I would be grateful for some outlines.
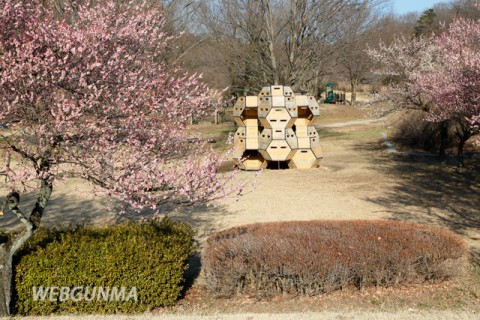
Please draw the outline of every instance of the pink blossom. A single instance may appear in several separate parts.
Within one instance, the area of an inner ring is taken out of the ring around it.
[[[65,176],[75,176],[88,180],[96,186],[95,191],[126,202],[138,210],[147,207],[156,208],[165,201],[186,204],[205,202],[238,190],[231,177],[223,178],[217,170],[224,159],[203,143],[191,142],[191,133],[186,130],[188,118],[205,116],[212,104],[212,91],[199,81],[199,76],[184,73],[177,67],[162,63],[162,54],[169,48],[171,39],[163,33],[164,17],[159,5],[145,0],[141,5],[132,6],[139,1],[106,1],[106,5],[80,6],[71,24],[68,19],[55,17],[41,6],[39,1],[27,1],[4,0],[0,4],[0,122],[9,124],[12,134],[3,136],[5,143],[2,147],[12,151],[22,160],[6,172],[10,187],[14,189],[36,188],[35,181],[53,181]]]
[[[385,96],[392,102],[393,110],[413,108],[426,111],[426,120],[436,122],[447,122],[454,125],[463,144],[470,136],[479,133],[478,118],[480,114],[480,20],[458,18],[453,21],[447,29],[438,37],[406,39],[402,38],[396,39],[390,46],[382,46],[378,49],[368,51],[370,55],[378,64],[375,71],[391,79]],[[480,8],[480,2],[476,7]]]

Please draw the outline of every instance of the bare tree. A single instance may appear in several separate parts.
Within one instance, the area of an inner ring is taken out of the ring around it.
[[[202,12],[202,21],[217,42],[235,48],[225,58],[224,62],[232,72],[232,81],[249,88],[243,91],[255,90],[264,85],[279,83],[292,86],[295,90],[304,89],[315,91],[322,85],[320,79],[331,71],[333,53],[338,43],[348,35],[346,25],[354,19],[387,0],[322,0],[318,1],[300,0],[290,0],[286,1],[274,0],[206,0]]]
[[[380,17],[380,13],[383,8],[380,2],[374,2],[365,1],[363,4],[358,6],[356,15],[351,18],[345,26],[344,36],[337,46],[336,55],[340,73],[344,75],[349,80],[351,88],[351,105],[356,107],[357,88],[359,84],[371,68],[371,60],[366,52],[367,47],[374,45],[380,41],[379,36],[378,27],[382,26]]]
[[[479,10],[475,10],[475,6],[478,1],[476,0],[453,0],[451,4],[453,10],[456,16],[464,17],[473,19],[477,19],[480,18],[480,12]]]

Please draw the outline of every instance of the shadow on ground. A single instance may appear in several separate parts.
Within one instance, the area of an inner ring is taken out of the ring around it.
[[[139,213],[127,209],[126,213],[119,213],[119,209],[124,208],[120,202],[115,202],[105,198],[92,196],[88,195],[80,196],[70,193],[62,193],[62,189],[55,190],[47,206],[41,222],[41,226],[49,228],[55,227],[93,224],[98,225],[113,225],[128,220],[134,221],[157,217],[161,218],[168,215],[170,218],[190,224],[197,233],[196,238],[201,241],[203,240],[213,232],[224,227],[221,217],[227,215],[226,211],[222,206],[210,207],[203,205],[188,207],[172,204],[161,207],[159,213],[155,214],[152,210],[144,210]],[[6,232],[18,232],[24,230],[25,227],[14,214],[7,211],[4,215],[0,216],[0,230]],[[19,207],[24,213],[28,217],[38,196],[36,192],[29,192],[31,193],[22,194]]]
[[[466,168],[457,168],[455,157],[450,157],[442,162],[430,154],[415,154],[387,153],[383,147],[383,151],[378,152],[382,146],[381,142],[373,143],[357,144],[353,148],[369,152],[374,159],[372,169],[381,171],[395,180],[395,185],[381,195],[366,200],[384,207],[386,211],[390,213],[392,220],[401,221],[409,221],[423,224],[443,226],[464,237],[472,246],[472,262],[480,266],[480,159],[466,159]]]
[[[117,219],[109,210],[112,204],[110,201],[98,197],[84,198],[74,197],[63,194],[60,190],[55,192],[51,199],[48,203],[41,222],[42,226],[50,227],[96,223],[105,225],[115,223]],[[14,214],[10,212],[6,212],[4,216],[0,216],[0,230],[9,231],[18,231],[24,228],[22,224]],[[21,195],[20,203],[19,207],[26,216],[29,216],[34,206],[37,196],[37,192],[31,192]]]
[[[42,226],[47,227],[54,227],[84,224],[111,225],[122,222],[126,220],[136,220],[154,217],[154,212],[147,210],[137,213],[118,214],[110,210],[121,204],[117,203],[113,203],[107,199],[96,197],[80,200],[80,198],[67,194],[62,194],[61,189],[48,203],[42,222]],[[209,207],[202,205],[191,207],[184,207],[171,204],[162,207],[159,217],[169,216],[170,218],[190,224],[196,232],[196,236],[198,247],[197,253],[191,259],[189,263],[189,268],[186,272],[186,290],[192,286],[200,274],[201,266],[200,251],[201,253],[201,243],[212,233],[224,227],[221,217],[229,214],[223,206]],[[3,216],[0,216],[0,230],[5,231],[22,231],[24,227],[14,214],[10,212],[6,212]],[[31,192],[21,196],[20,207],[27,217],[30,213],[37,196],[36,192]]]

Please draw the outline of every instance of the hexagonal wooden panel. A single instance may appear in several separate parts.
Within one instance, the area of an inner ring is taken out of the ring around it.
[[[266,167],[268,163],[267,162],[259,152],[251,151],[246,151],[242,156],[243,161],[240,161],[239,165],[240,169],[250,171],[257,171],[266,168]]]
[[[259,97],[257,96],[246,96],[246,100],[245,104],[247,108],[250,107],[254,107],[254,108],[258,107],[258,101]]]
[[[270,88],[271,96],[279,96],[284,97],[284,87],[282,86],[271,86]]]
[[[245,152],[246,142],[245,138],[237,138],[235,137],[232,154],[232,157],[235,159],[240,159],[244,152]]]
[[[258,137],[254,138],[246,138],[245,141],[246,141],[245,146],[245,150],[258,150],[259,148],[259,141]]]
[[[267,96],[271,96],[270,86],[266,87],[263,87],[260,92],[258,96],[260,97]]]
[[[304,95],[295,95],[295,98],[296,104],[298,107],[303,106],[308,106],[309,104],[308,96]]]
[[[258,107],[247,107],[243,108],[239,116],[234,116],[234,120],[235,120],[238,126],[242,127],[244,126],[248,126],[247,122],[245,121],[250,120],[254,120],[258,122]]]
[[[298,148],[298,139],[293,129],[292,128],[288,128],[287,130],[286,128],[286,140],[292,150],[294,150]]]
[[[272,136],[273,140],[286,140],[286,129],[284,128],[280,129],[277,128],[273,129],[272,130]]]
[[[308,149],[297,149],[290,162],[289,163],[289,167],[293,168],[302,169],[310,169],[316,163],[317,159],[312,150]]]
[[[233,115],[234,117],[238,117],[241,116],[242,113],[246,106],[246,98],[244,97],[239,97],[234,105],[233,111]]]
[[[285,106],[287,110],[292,118],[297,118],[298,116],[298,108],[295,101],[295,97],[285,97]]]
[[[266,122],[268,123],[269,127],[269,128],[276,129],[276,128],[283,129],[288,127],[292,125],[294,120],[291,117],[288,111],[284,108],[277,108],[273,107],[270,111],[266,118]],[[263,122],[261,118],[260,120],[262,124],[264,124],[264,120]]]
[[[272,140],[272,141],[266,150],[267,154],[268,152],[269,158],[273,161],[285,161],[290,159],[292,155],[292,150],[288,144],[287,141],[283,140]]]
[[[259,97],[258,116],[260,118],[266,118],[268,114],[272,108],[272,97],[270,96],[265,96],[263,97]]]
[[[293,90],[288,86],[284,86],[283,88],[283,92],[285,97],[290,97],[294,96]]]
[[[314,117],[320,115],[320,108],[318,103],[314,97],[312,96],[308,96],[308,106]]]
[[[285,97],[283,96],[272,96],[272,106],[273,108],[280,107],[285,107]]]

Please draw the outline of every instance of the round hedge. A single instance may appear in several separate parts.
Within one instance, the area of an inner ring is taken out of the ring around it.
[[[218,295],[229,296],[239,293],[246,293],[258,296],[272,295],[280,293],[313,295],[351,286],[361,288],[367,286],[390,286],[395,284],[448,278],[462,273],[467,262],[467,249],[462,239],[447,230],[409,223],[386,221],[292,221],[282,222],[260,223],[228,229],[213,235],[207,240],[202,256],[202,261],[207,287]]]
[[[183,288],[185,270],[188,266],[187,262],[194,250],[193,230],[185,224],[165,219],[160,222],[136,223],[127,223],[104,228],[89,226],[52,230],[40,229],[21,251],[17,255],[14,268],[15,274],[14,308],[17,314],[26,315],[46,315],[54,313],[127,313],[148,311],[155,307],[172,305],[179,297]],[[91,290],[95,287],[112,288],[125,286],[128,294],[132,287],[136,287],[137,301],[130,299],[126,301],[83,300],[49,301],[33,300],[33,287],[45,287],[87,287]]]

